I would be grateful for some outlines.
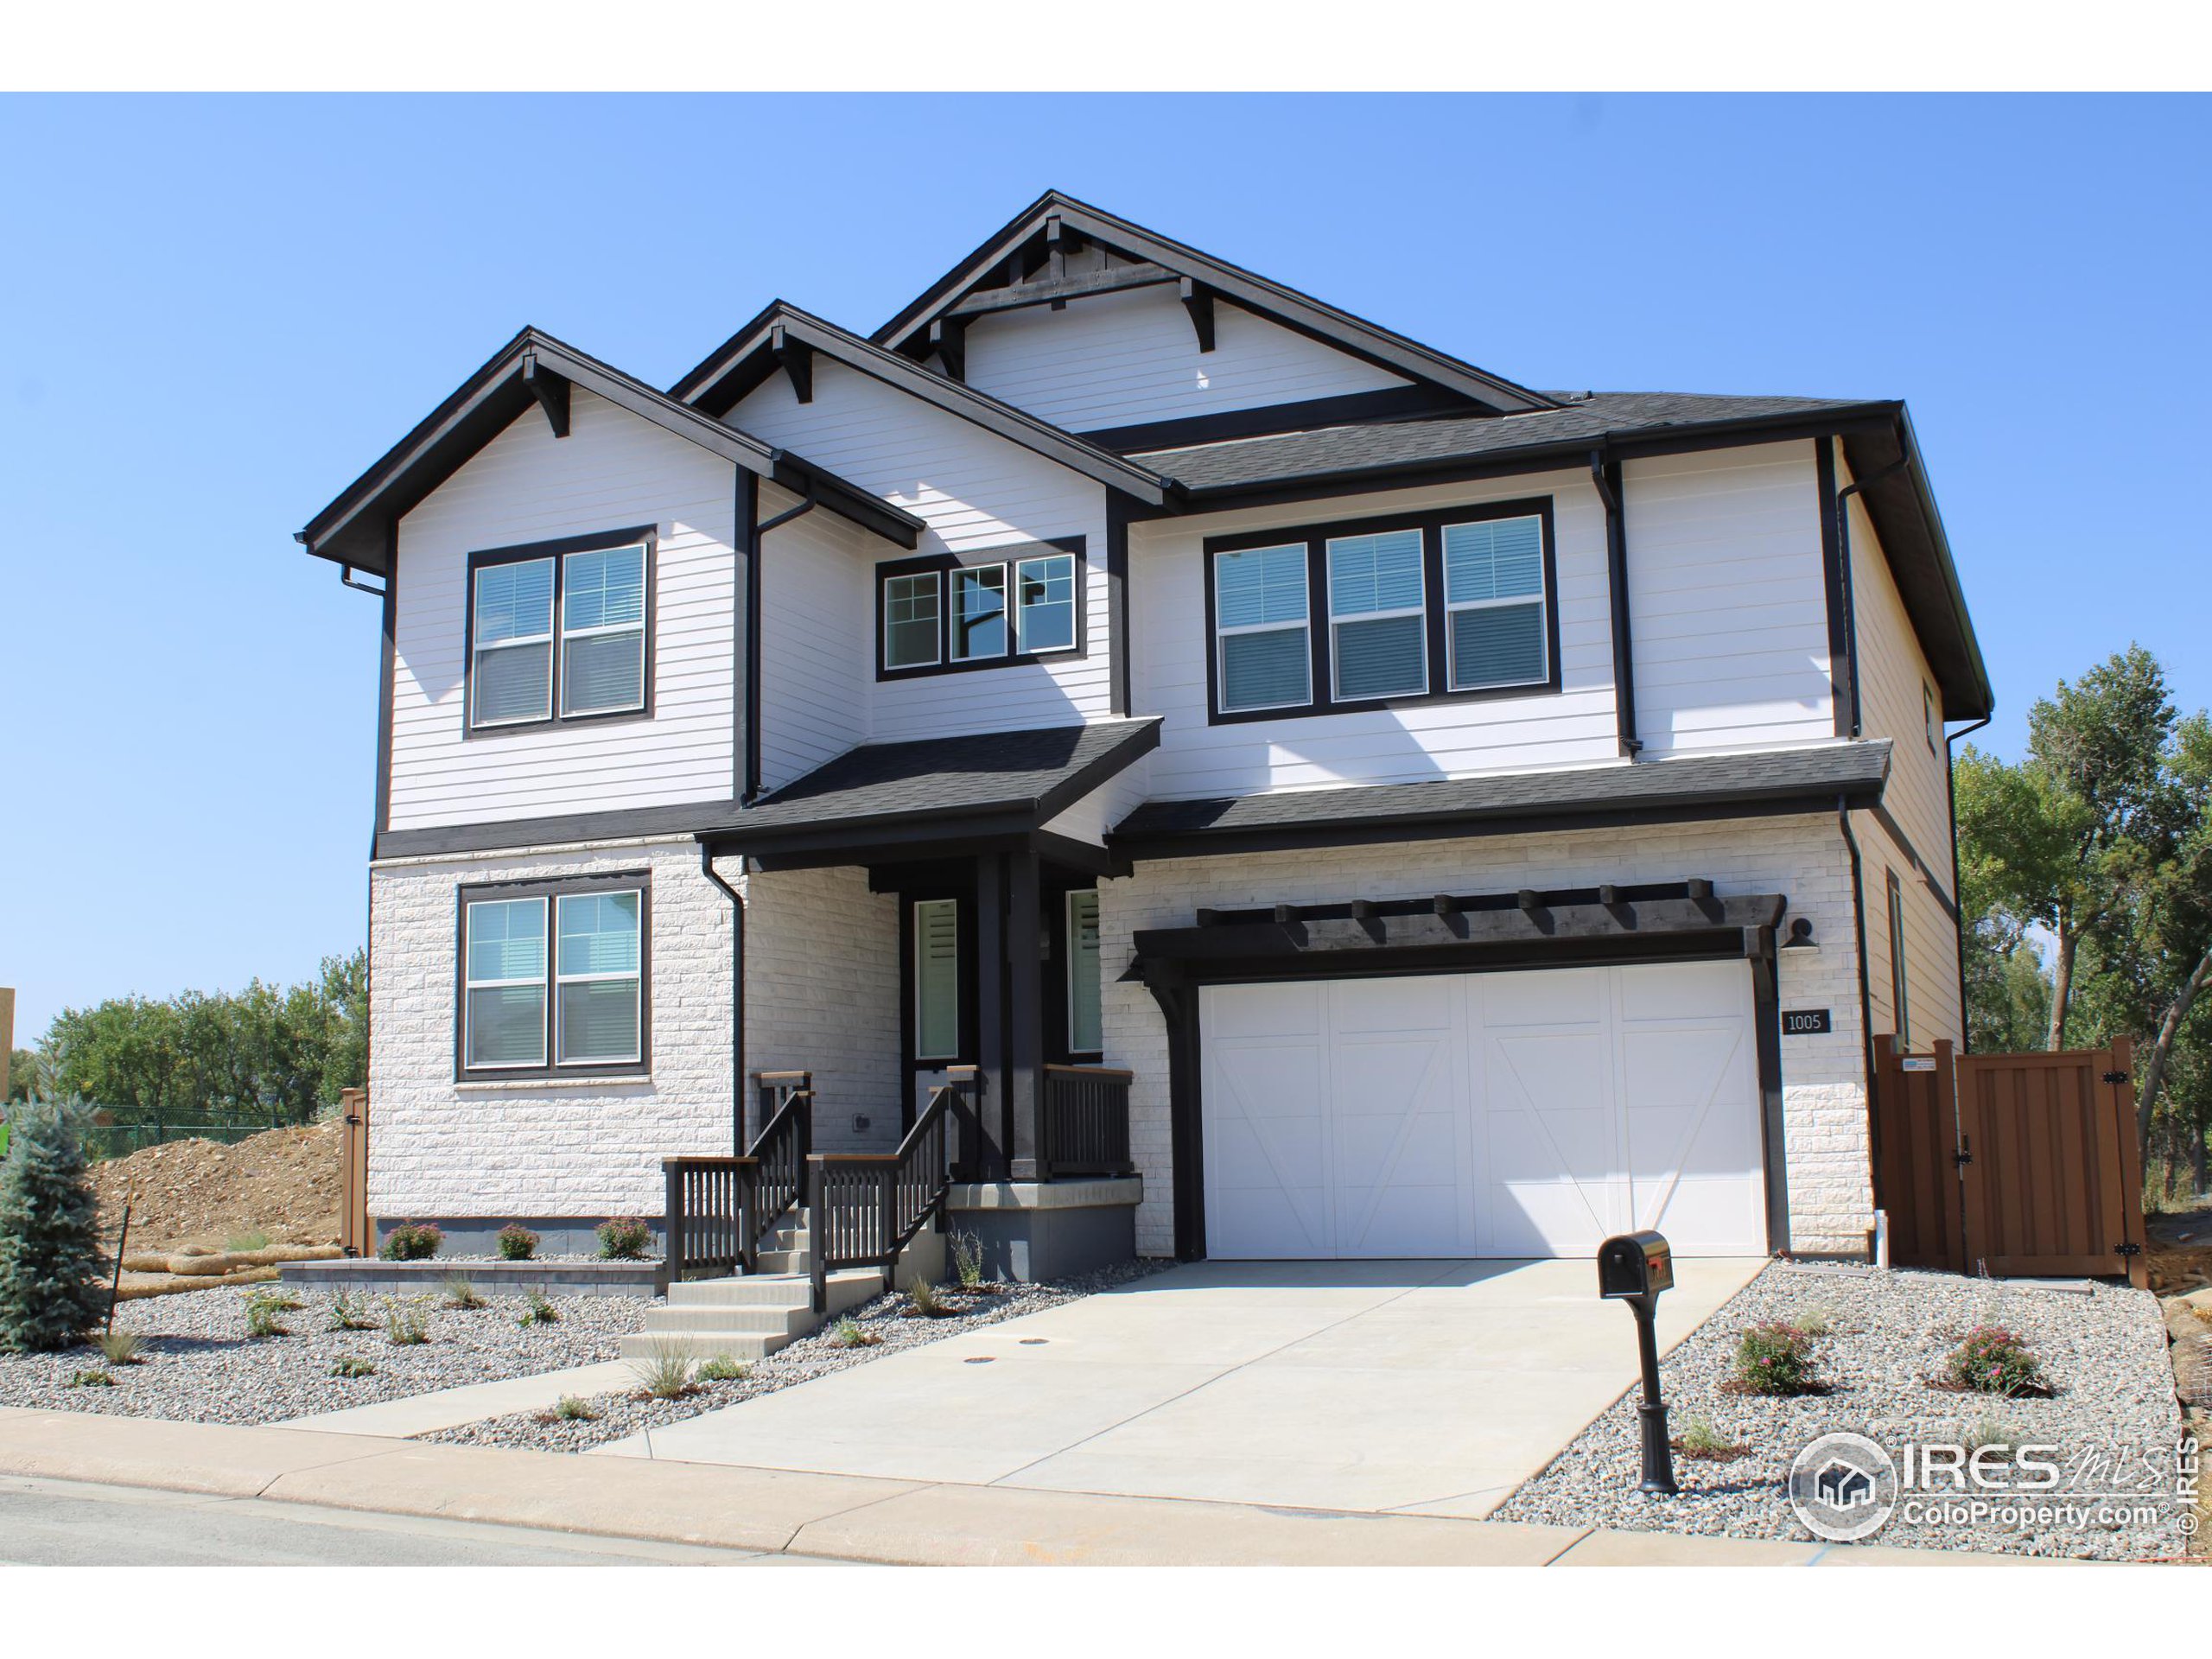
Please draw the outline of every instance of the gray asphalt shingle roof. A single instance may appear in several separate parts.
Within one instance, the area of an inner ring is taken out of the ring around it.
[[[1274,792],[1225,798],[1147,802],[1122,821],[1109,839],[1139,853],[1144,842],[1246,832],[1422,823],[1473,825],[1487,820],[1802,798],[1878,791],[1886,776],[1891,751],[1888,741],[1866,741],[1743,754],[1717,755],[1428,782]]]
[[[1160,721],[1156,717],[858,746],[795,780],[736,816],[729,830],[739,842],[748,831],[784,833],[814,827],[943,815],[1027,810],[1047,817],[1156,744]]]
[[[1598,442],[1610,436],[1651,434],[1670,427],[1783,417],[1862,407],[1860,400],[1661,393],[1549,394],[1578,399],[1566,407],[1522,414],[1338,426],[1131,454],[1128,459],[1168,476],[1194,493],[1241,487],[1325,475],[1510,452],[1516,449]]]

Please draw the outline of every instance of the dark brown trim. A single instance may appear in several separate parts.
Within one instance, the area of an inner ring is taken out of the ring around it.
[[[550,847],[582,842],[647,838],[683,840],[727,829],[739,815],[735,802],[715,800],[657,807],[615,809],[544,817],[384,831],[378,836],[373,856],[381,860]]]
[[[1826,787],[1788,794],[1728,796],[1582,810],[1549,807],[1540,810],[1408,814],[1392,817],[1279,824],[1136,837],[1110,834],[1110,848],[1135,861],[1242,853],[1389,844],[1493,836],[1825,814],[1834,810],[1838,797]],[[1866,806],[1879,796],[1878,785],[1849,794],[1853,805]]]
[[[1622,757],[1633,759],[1643,747],[1638,733],[1634,681],[1631,604],[1629,586],[1623,467],[1601,449],[1591,452],[1590,463],[1592,483],[1605,513],[1607,568],[1618,743]]]
[[[1561,688],[1557,575],[1553,497],[1547,496],[1210,537],[1203,540],[1203,597],[1208,723],[1213,725],[1299,720],[1380,709],[1557,694]],[[1451,525],[1529,516],[1539,519],[1542,557],[1548,672],[1543,681],[1455,690],[1449,687],[1448,607],[1444,587],[1443,530]],[[1416,529],[1421,535],[1424,589],[1427,691],[1402,696],[1340,702],[1335,696],[1326,544],[1332,537]],[[1216,561],[1222,553],[1300,543],[1306,550],[1310,701],[1304,704],[1227,712],[1221,706],[1217,610]]]
[[[761,773],[761,639],[763,580],[761,540],[758,529],[759,480],[756,475],[741,467],[736,470],[733,543],[735,559],[733,586],[734,634],[737,653],[733,676],[734,731],[732,797],[749,802],[760,791]]]
[[[1855,639],[1850,614],[1850,593],[1847,573],[1844,569],[1839,531],[1834,440],[1825,436],[1815,441],[1816,498],[1826,602],[1827,641],[1831,662],[1831,689],[1834,734],[1842,738],[1853,735],[1855,728],[1856,685]]]
[[[656,620],[658,526],[650,524],[474,551],[467,555],[463,599],[464,647],[462,664],[461,734],[465,741],[492,741],[514,734],[540,731],[556,726],[597,725],[652,719],[658,627]],[[644,546],[644,575],[641,705],[639,709],[563,714],[561,705],[565,559],[569,555],[633,545]],[[484,569],[550,558],[553,566],[548,717],[479,728],[474,718],[474,620],[478,573]]]
[[[1085,660],[1090,653],[1087,537],[1077,535],[1037,539],[987,548],[877,563],[873,570],[875,679],[880,683],[926,678],[945,674]],[[1021,561],[1068,555],[1073,558],[1075,642],[1072,648],[1029,653],[1016,649],[1015,568]],[[944,578],[954,570],[988,569],[1001,566],[1006,570],[1005,611],[1007,651],[1003,656],[951,660],[952,583]],[[887,626],[884,592],[890,579],[938,572],[938,660],[932,664],[893,669],[884,665]]]
[[[1920,854],[1884,802],[1876,802],[1870,810],[1877,821],[1921,879],[1946,917],[1955,923],[1959,919],[1959,908],[1954,898],[1948,893],[1932,866]]]
[[[1757,947],[1747,951],[1752,987],[1752,1019],[1761,1106],[1760,1118],[1768,1247],[1771,1254],[1789,1252],[1792,1242],[1787,1169],[1787,1140],[1781,1040],[1778,975],[1772,931],[1769,927]]]
[[[1129,522],[1127,497],[1110,490],[1106,496],[1106,544],[1105,573],[1108,588],[1109,714],[1116,717],[1127,717],[1131,710],[1131,677],[1133,657],[1129,620]]]
[[[1377,391],[1301,400],[1082,432],[1079,435],[1101,447],[1123,453],[1169,450],[1238,439],[1350,424],[1364,424],[1427,417],[1488,415],[1491,411],[1468,399],[1427,386],[1411,385]],[[1173,456],[1158,457],[1172,465]]]
[[[377,840],[388,830],[390,817],[397,654],[396,651],[398,524],[396,519],[386,527],[386,568],[381,607],[380,691],[377,728],[377,776],[372,849],[373,858]]]
[[[1166,1029],[1170,1106],[1171,1183],[1173,1211],[1173,1249],[1178,1261],[1202,1260],[1206,1253],[1205,1195],[1200,1014],[1198,988],[1183,981],[1167,963],[1147,977],[1143,983],[1159,1007]]]
[[[652,1068],[652,871],[646,868],[584,877],[459,884],[455,889],[454,994],[454,1077],[456,1084],[540,1081],[596,1077],[648,1077]],[[636,1059],[571,1065],[552,1063],[557,1044],[558,899],[563,896],[634,890],[639,893],[639,1052]],[[467,935],[468,906],[474,901],[534,898],[546,899],[545,1039],[548,1064],[535,1067],[468,1068],[466,1059]]]

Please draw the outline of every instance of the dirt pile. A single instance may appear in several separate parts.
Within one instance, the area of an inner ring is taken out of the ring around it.
[[[94,1166],[92,1173],[104,1230],[111,1234],[119,1223],[126,1194],[132,1198],[130,1253],[196,1247],[220,1250],[231,1236],[257,1229],[277,1243],[332,1244],[338,1241],[342,1123],[333,1122],[264,1132],[229,1147],[198,1139],[170,1141]]]

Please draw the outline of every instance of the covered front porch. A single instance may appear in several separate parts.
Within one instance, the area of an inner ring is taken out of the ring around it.
[[[774,794],[701,842],[706,867],[737,906],[743,1032],[729,1152],[667,1160],[669,1255],[673,1274],[807,1270],[821,1284],[842,1268],[890,1267],[931,1225],[972,1238],[990,1277],[1054,1277],[1134,1255],[1134,1208],[1141,1192],[1130,1160],[1128,1071],[1104,1064],[1098,969],[1097,881],[1119,872],[1114,856],[1069,813],[1157,740],[1155,721],[1113,723],[860,747]]]

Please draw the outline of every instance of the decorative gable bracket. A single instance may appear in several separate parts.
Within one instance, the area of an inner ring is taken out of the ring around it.
[[[810,404],[812,397],[812,347],[806,343],[791,337],[780,321],[771,328],[770,352],[789,378],[798,402],[802,404]]]
[[[1179,280],[1180,301],[1191,318],[1201,353],[1212,353],[1216,345],[1214,298],[1213,291],[1186,276]]]
[[[544,366],[534,353],[524,356],[521,371],[524,385],[543,409],[556,439],[566,438],[570,433],[571,383],[568,378]]]

